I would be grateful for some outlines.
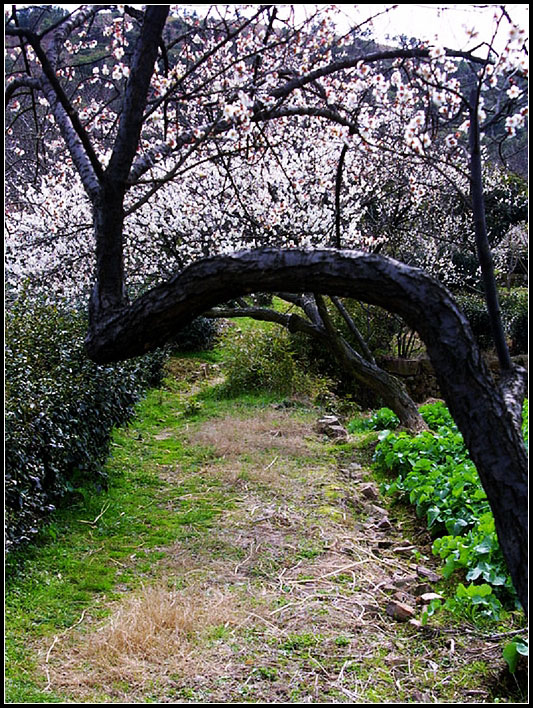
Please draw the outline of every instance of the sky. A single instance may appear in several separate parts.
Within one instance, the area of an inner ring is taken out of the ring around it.
[[[416,37],[456,49],[472,48],[482,41],[488,40],[492,31],[494,10],[499,5],[473,5],[403,4],[393,11],[375,19],[374,26],[376,33],[382,37],[403,34]],[[512,19],[527,30],[529,26],[529,4],[506,5],[508,13]],[[378,12],[384,9],[387,5],[361,5],[361,11],[365,13]],[[472,29],[479,32],[479,37],[473,40],[464,31]]]
[[[465,29],[475,29],[479,34],[481,41],[490,39],[490,31],[494,9],[501,6],[495,4],[485,5],[472,5],[462,4],[446,5],[426,4],[401,4],[393,11],[376,18],[373,23],[377,40],[385,42],[390,37],[401,34],[422,39],[454,49],[467,49],[477,45],[480,39],[471,40],[467,37]],[[364,18],[381,12],[392,5],[376,4],[353,5],[349,4],[337,5],[346,17],[346,26],[355,17]],[[528,31],[529,25],[529,4],[510,4],[506,7],[512,19]],[[296,4],[297,11],[303,18],[307,12],[313,12],[316,7],[326,7],[326,5]],[[201,12],[202,8],[209,8],[211,4],[187,4],[182,6]],[[59,5],[70,10],[75,9],[79,5]]]
[[[465,49],[474,47],[481,41],[490,40],[494,10],[500,5],[477,5],[459,4],[448,5],[423,3],[425,4],[401,4],[387,14],[383,12],[391,4],[365,4],[359,5],[345,4],[337,5],[346,20],[346,28],[354,18],[364,19],[371,15],[380,15],[373,20],[374,33],[379,41],[386,42],[388,37],[404,34],[408,37],[415,37],[455,49]],[[529,25],[529,4],[510,4],[505,6],[511,18],[527,31]],[[324,5],[300,4],[296,6],[302,15]],[[479,37],[473,40],[464,31],[473,29],[479,33]]]

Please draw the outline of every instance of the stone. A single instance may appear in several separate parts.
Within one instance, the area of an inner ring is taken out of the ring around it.
[[[405,622],[415,617],[415,610],[411,606],[401,602],[397,601],[392,601],[388,603],[386,609],[386,613],[395,620]]]
[[[338,418],[335,416],[330,415],[319,419],[316,425],[316,431],[321,434],[325,434],[329,437],[336,439],[347,439],[348,435],[347,431],[341,424]]]
[[[387,510],[375,504],[371,504],[371,509],[372,513],[381,516],[387,516]]]
[[[358,490],[365,498],[374,501],[378,500],[380,495],[378,490],[373,483],[366,483],[359,485]]]
[[[337,440],[342,439],[347,441],[348,435],[347,430],[340,426],[330,426],[326,432],[327,436]]]
[[[429,604],[433,600],[437,599],[442,600],[443,596],[437,593],[433,592],[427,592],[422,594],[417,598],[416,602],[420,604]]]
[[[410,544],[408,545],[404,545],[396,547],[392,549],[394,553],[411,555],[411,552],[416,549],[416,546]]]
[[[419,576],[424,578],[431,582],[436,582],[441,578],[433,571],[423,566],[417,566],[416,571]]]

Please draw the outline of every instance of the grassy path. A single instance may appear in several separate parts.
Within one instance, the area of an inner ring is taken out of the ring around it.
[[[299,703],[484,702],[509,700],[509,686],[498,681],[504,669],[500,646],[464,629],[429,629],[419,626],[421,608],[416,595],[434,590],[426,569],[431,563],[424,534],[417,534],[409,521],[387,510],[365,464],[369,454],[357,438],[338,446],[316,431],[317,411],[301,405],[285,406],[269,398],[216,399],[216,371],[198,360],[180,360],[161,390],[151,392],[128,428],[117,432],[113,440],[109,489],[98,496],[81,494],[77,508],[60,513],[40,545],[23,558],[12,558],[6,604],[7,702],[148,703]],[[403,604],[416,608],[414,618],[399,619]]]

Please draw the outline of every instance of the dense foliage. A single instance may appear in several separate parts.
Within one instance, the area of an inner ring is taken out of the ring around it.
[[[375,451],[374,462],[378,470],[397,475],[395,480],[383,486],[386,493],[407,500],[414,505],[418,516],[426,518],[428,527],[434,535],[433,552],[444,561],[443,575],[448,578],[457,570],[467,585],[459,583],[454,597],[445,602],[447,608],[468,614],[471,618],[482,616],[497,617],[503,608],[512,608],[517,601],[499,545],[490,508],[476,470],[464,446],[462,437],[444,404],[439,402],[421,406],[420,411],[431,430],[413,436],[401,431],[393,432],[389,429],[380,434],[380,441]],[[382,409],[364,424],[367,429],[394,428],[398,422],[389,409]],[[524,437],[527,441],[527,403],[524,408]]]
[[[218,332],[219,327],[217,322],[211,319],[204,317],[198,317],[187,326],[177,332],[170,344],[173,351],[184,352],[189,352],[201,350],[208,350],[213,348]]]
[[[510,344],[510,349],[513,354],[523,354],[528,352],[528,293],[526,289],[515,289],[509,292],[502,292],[500,296],[501,300],[500,304],[505,332]],[[473,332],[481,348],[491,348],[493,341],[490,321],[483,295],[466,294],[457,296],[457,299],[469,321]]]
[[[81,477],[94,480],[96,484],[104,484],[102,465],[107,453],[109,436],[112,427],[127,420],[142,391],[148,386],[157,382],[164,358],[163,351],[124,363],[101,367],[88,360],[83,349],[83,340],[87,324],[85,314],[71,306],[50,304],[23,295],[10,305],[6,314],[6,361],[5,466],[6,537],[8,548],[27,539],[38,530],[39,522],[67,494],[75,489]]]
[[[224,369],[226,378],[225,389],[231,393],[266,391],[279,394],[288,395],[299,393],[318,395],[324,391],[325,383],[308,371],[309,367],[302,356],[302,352],[296,345],[297,339],[289,334],[285,329],[277,327],[267,328],[241,329],[232,327],[223,340],[223,346],[227,354]]]

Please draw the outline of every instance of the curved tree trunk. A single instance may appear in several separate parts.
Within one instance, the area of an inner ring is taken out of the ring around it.
[[[474,339],[467,320],[446,288],[422,271],[381,256],[348,251],[260,249],[219,256],[199,261],[138,299],[119,313],[111,313],[91,322],[86,344],[88,353],[95,361],[106,362],[131,358],[165,343],[175,332],[214,305],[260,290],[271,291],[318,292],[358,299],[399,314],[420,336],[425,344],[441,390],[476,466],[493,512],[500,544],[521,603],[527,612],[527,577],[528,513],[527,458],[520,431],[516,424],[516,404],[510,411],[501,388],[495,385]]]

